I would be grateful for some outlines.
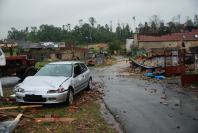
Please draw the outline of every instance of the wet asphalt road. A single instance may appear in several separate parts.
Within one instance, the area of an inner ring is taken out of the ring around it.
[[[124,132],[129,133],[198,133],[198,100],[193,100],[192,97],[184,93],[179,93],[171,88],[161,84],[157,83],[152,84],[145,80],[139,80],[135,77],[131,78],[126,76],[121,78],[119,72],[120,69],[128,66],[128,64],[120,58],[120,61],[116,64],[112,66],[101,68],[96,68],[93,70],[94,80],[99,81],[104,83],[105,89],[105,95],[104,99],[105,103],[118,122],[119,121],[123,128]],[[168,98],[164,101],[161,99],[162,93],[165,91]],[[155,93],[151,93],[152,89],[156,89],[158,91]],[[160,101],[163,101],[164,104],[161,104]],[[174,85],[169,86],[175,86]]]

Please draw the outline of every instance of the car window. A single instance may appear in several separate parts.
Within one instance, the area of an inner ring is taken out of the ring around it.
[[[81,69],[82,73],[88,70],[87,69],[87,68],[85,64],[81,63],[80,66],[81,64]]]
[[[36,73],[36,76],[60,76],[71,77],[72,73],[72,65],[70,64],[50,64],[46,65],[42,68]]]
[[[80,64],[76,63],[78,64],[74,64],[74,74],[77,75],[81,74],[82,72],[82,70]]]
[[[2,51],[0,48],[0,56],[1,56],[3,52]]]

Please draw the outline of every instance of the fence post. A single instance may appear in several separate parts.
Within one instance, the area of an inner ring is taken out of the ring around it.
[[[3,97],[3,91],[1,81],[0,79],[0,97]]]

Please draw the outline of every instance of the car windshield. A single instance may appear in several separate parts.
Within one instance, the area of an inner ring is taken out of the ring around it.
[[[71,77],[72,75],[72,65],[70,64],[50,64],[46,65],[42,68],[36,73],[36,76],[60,76]]]

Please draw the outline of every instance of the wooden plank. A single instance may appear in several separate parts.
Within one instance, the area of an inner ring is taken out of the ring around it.
[[[74,121],[75,120],[77,119],[73,118],[69,118],[63,117],[65,118],[35,118],[35,122],[39,123],[42,122],[63,122],[70,123]]]
[[[26,106],[18,106],[8,107],[4,107],[0,108],[0,110],[8,110],[21,108],[22,109],[29,108],[33,108],[42,107],[44,105],[28,105]]]
[[[14,117],[15,117],[19,114],[16,112],[10,112],[6,111],[8,112],[0,112],[0,118],[1,120],[1,116]],[[34,119],[34,118],[28,115],[23,114],[23,117],[30,119]]]

